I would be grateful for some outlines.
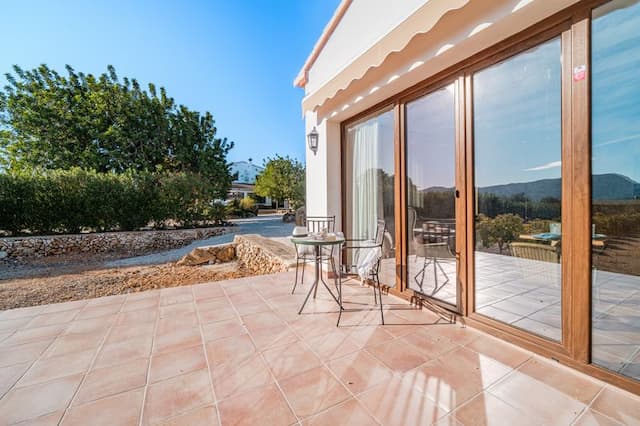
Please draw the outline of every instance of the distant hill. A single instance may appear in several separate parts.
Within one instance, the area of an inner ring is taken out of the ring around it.
[[[230,170],[232,175],[237,174],[237,178],[233,183],[255,184],[256,180],[256,176],[262,172],[263,168],[255,165],[247,161],[239,161],[230,164]]]
[[[523,194],[530,199],[536,201],[546,197],[560,198],[561,194],[561,180],[558,178],[554,179],[545,179],[529,182],[513,183],[502,185],[497,185],[479,188],[479,192],[483,194],[491,193],[500,196],[509,197],[519,194]],[[592,184],[594,199],[601,200],[613,200],[640,199],[640,184],[626,176],[611,173],[611,174],[594,175]],[[453,190],[451,188],[435,187],[421,189],[420,192],[437,192]]]

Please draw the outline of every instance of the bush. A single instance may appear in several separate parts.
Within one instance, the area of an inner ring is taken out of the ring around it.
[[[41,172],[0,174],[0,229],[15,235],[26,230],[32,233],[43,233],[60,232],[75,233],[85,230],[107,231],[112,230],[134,230],[146,226],[152,221],[162,225],[172,221],[179,225],[190,226],[199,222],[212,221],[220,223],[224,218],[224,206],[212,203],[216,190],[208,180],[196,174],[186,173],[162,174],[130,171],[122,174],[96,172],[77,168],[69,170],[56,170]]]

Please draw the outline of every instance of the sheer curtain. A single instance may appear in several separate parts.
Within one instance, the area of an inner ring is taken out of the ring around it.
[[[381,181],[380,158],[380,125],[377,119],[373,119],[356,127],[349,134],[350,140],[349,142],[353,148],[352,161],[352,186],[353,202],[351,206],[351,229],[354,238],[374,238],[377,218],[383,218],[382,203],[382,192],[383,186]]]

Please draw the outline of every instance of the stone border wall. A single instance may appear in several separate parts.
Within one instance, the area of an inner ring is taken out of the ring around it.
[[[235,235],[234,241],[237,260],[250,270],[260,274],[267,274],[287,271],[290,267],[295,266],[295,252],[293,246],[289,247],[277,241],[254,234],[247,234],[245,235]]]
[[[116,252],[126,252],[132,255],[139,255],[151,252],[182,247],[196,240],[208,238],[226,233],[230,229],[222,227],[212,228],[125,232],[118,232],[43,236],[0,238],[0,260],[11,261],[23,263],[33,259],[43,258],[49,256],[106,254]]]

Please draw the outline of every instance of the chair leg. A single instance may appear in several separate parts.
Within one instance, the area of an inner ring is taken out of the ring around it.
[[[378,289],[378,294],[380,301],[380,309],[382,325],[384,325],[384,321],[383,306],[382,299],[381,286],[378,275],[376,273],[376,282]],[[375,288],[374,291],[375,293]]]
[[[295,276],[294,283],[291,294],[294,294],[297,284],[298,275],[299,263],[299,259],[296,259],[296,271]]]
[[[307,259],[303,260],[302,265],[301,282],[302,285],[304,282],[304,277],[306,266],[306,260]]]

